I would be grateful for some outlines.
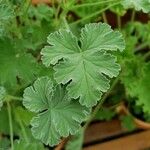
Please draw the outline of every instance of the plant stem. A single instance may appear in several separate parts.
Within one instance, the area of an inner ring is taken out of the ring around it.
[[[102,106],[103,103],[110,94],[111,92],[114,88],[118,82],[119,80],[119,75],[113,82],[109,90],[103,97],[93,111],[91,115],[83,127],[84,129],[85,130],[93,119],[99,110]]]
[[[61,6],[62,5],[58,4],[55,15],[55,20],[57,21],[58,20],[58,16],[60,11]],[[60,2],[61,4],[61,1]],[[54,6],[53,5],[53,7],[54,7]]]
[[[98,11],[96,11],[96,12],[91,14],[87,16],[72,23],[70,24],[74,25],[72,24],[77,24],[88,19],[90,19],[90,18],[95,16],[105,11],[113,6],[114,6],[120,3],[121,2],[116,2],[118,3],[115,3],[104,8]]]
[[[135,19],[135,14],[136,14],[135,10],[133,10],[131,16],[131,22],[133,23]]]
[[[64,24],[67,30],[70,31],[70,28],[66,19],[66,17],[63,17]]]
[[[31,2],[31,0],[24,0],[26,1],[24,5],[24,15],[26,15],[30,6]]]
[[[150,51],[148,52],[144,55],[144,60],[147,60],[148,57],[150,57]]]
[[[11,148],[11,150],[14,150],[13,137],[13,129],[12,120],[11,107],[8,101],[7,100],[7,104],[8,116],[9,120],[10,134]]]
[[[136,52],[148,46],[149,44],[149,42],[144,42],[146,43],[143,43],[136,48],[135,47],[135,52]]]
[[[7,95],[6,98],[8,100],[17,100],[22,101],[23,98],[21,97],[11,96],[13,95]]]
[[[27,135],[23,124],[21,120],[19,120],[19,125],[20,125],[23,136],[26,142],[29,143],[29,140]]]
[[[103,21],[106,23],[108,23],[107,18],[105,12],[102,13]]]
[[[114,3],[114,0],[105,0],[103,1],[90,3],[86,3],[73,6],[71,9],[77,9],[83,7],[95,6],[96,5],[103,4],[113,1]]]
[[[121,29],[121,18],[118,14],[117,16],[117,22],[119,30]]]

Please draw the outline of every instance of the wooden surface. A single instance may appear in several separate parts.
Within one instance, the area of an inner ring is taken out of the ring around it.
[[[100,144],[98,144],[88,147],[87,147],[82,150],[143,150],[150,147],[150,130],[146,130],[148,131],[143,131],[139,133],[136,133],[132,135],[130,135],[116,139],[112,140],[111,141]]]
[[[117,120],[114,120],[107,122],[96,123],[89,126],[86,131],[85,136],[84,143],[86,144],[91,142],[98,141],[105,139],[109,137],[114,136],[121,134],[125,132],[126,131],[122,129],[120,121],[116,119]]]

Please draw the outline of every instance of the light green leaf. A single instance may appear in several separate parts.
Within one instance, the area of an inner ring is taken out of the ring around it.
[[[73,136],[71,138],[67,143],[66,148],[66,150],[81,150],[82,148],[82,146],[84,138],[84,132],[83,128],[79,130],[78,133],[77,133]]]
[[[34,115],[35,114],[26,110],[20,106],[16,107],[14,111],[15,117],[16,122],[20,123],[18,124],[23,123],[23,125],[28,126],[29,126],[31,120]]]
[[[114,51],[118,50],[122,51],[124,48],[124,41],[120,33],[111,29],[109,25],[100,23],[92,23],[94,24],[89,24],[82,28],[81,33],[81,38],[77,39],[72,33],[66,30],[60,30],[59,32],[55,32],[49,35],[48,39],[48,43],[53,46],[46,46],[42,51],[43,58],[42,56],[43,63],[47,66],[51,65],[55,65],[54,70],[56,71],[54,77],[58,83],[67,84],[65,83],[71,82],[67,88],[68,92],[69,92],[69,96],[75,99],[80,98],[79,100],[82,105],[91,106],[95,105],[100,98],[103,92],[107,91],[109,87],[109,78],[115,77],[119,74],[120,66],[116,62],[116,57],[108,53],[108,51]],[[59,60],[63,60],[60,63]]]
[[[4,40],[0,40],[0,71],[1,69],[0,78],[0,84],[5,86],[9,88],[17,84],[17,79],[19,79],[22,81],[27,82],[31,82],[35,77],[38,71],[37,68],[37,63],[36,63],[34,58],[30,55],[32,54],[27,54],[23,48],[22,50],[22,48],[18,41],[12,41],[8,39],[2,39]]]
[[[0,109],[3,105],[3,101],[5,97],[6,93],[6,91],[4,87],[0,86]]]
[[[16,140],[14,144],[14,149],[17,150],[25,150],[29,149],[30,150],[45,150],[44,145],[41,143],[37,141],[33,141],[27,142],[24,140]]]
[[[143,74],[140,78],[138,82],[137,80],[136,90],[137,89],[136,95],[138,98],[137,103],[138,105],[142,105],[144,112],[149,113],[150,115],[150,91],[149,93],[150,87],[150,80],[149,82],[150,78],[150,63],[148,63],[143,67],[142,72],[143,70]]]
[[[123,6],[119,3],[120,4],[114,5],[114,6],[110,8],[110,10],[120,16],[124,16],[126,12],[126,11]],[[111,1],[110,3],[112,3]]]
[[[7,23],[11,23],[10,22],[14,16],[14,11],[13,10],[7,1],[3,0],[0,0],[0,36],[4,31],[5,33],[5,26],[9,24]]]
[[[25,107],[34,112],[38,113],[36,117],[33,118],[31,122],[32,128],[32,132],[35,138],[39,139],[46,144],[48,144],[52,146],[58,144],[60,140],[61,137],[66,137],[70,135],[68,134],[74,134],[81,128],[80,124],[86,117],[89,113],[89,109],[85,107],[81,106],[77,100],[71,100],[67,95],[67,94],[64,89],[59,86],[54,87],[52,81],[47,77],[43,77],[36,80],[33,86],[27,88],[24,92],[24,96],[23,103]]]
[[[133,8],[138,11],[142,10],[145,14],[146,13],[150,12],[150,0],[123,0],[123,2],[122,3],[125,9],[129,8]]]
[[[122,73],[121,80],[125,87],[126,91],[126,93],[130,96],[134,98],[136,98],[136,104],[142,106],[144,112],[149,113],[150,115],[150,96],[149,92],[150,86],[149,82],[150,76],[150,63],[144,63],[141,57],[135,57],[135,58],[129,61],[126,61],[125,66],[125,67]]]

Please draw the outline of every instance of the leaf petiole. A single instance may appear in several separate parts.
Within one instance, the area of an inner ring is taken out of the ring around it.
[[[103,1],[90,3],[86,3],[73,6],[71,9],[77,9],[83,7],[95,6],[96,5],[103,4],[114,1],[115,0],[105,0]]]
[[[102,106],[107,97],[109,96],[111,92],[114,88],[118,82],[120,78],[119,79],[119,75],[113,82],[109,90],[103,97],[95,108],[87,121],[83,127],[84,129],[85,130],[93,119],[99,110]]]
[[[71,25],[80,23],[81,22],[91,18],[105,11],[113,6],[114,6],[120,3],[121,2],[117,2],[104,8],[91,14],[87,16],[72,23],[71,24]]]
[[[14,150],[13,135],[13,129],[12,120],[11,107],[9,102],[7,100],[7,104],[8,116],[9,122],[10,132],[10,136],[11,146],[11,150]]]

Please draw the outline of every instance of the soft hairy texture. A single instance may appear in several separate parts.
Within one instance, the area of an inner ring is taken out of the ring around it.
[[[20,44],[19,41],[11,41],[10,39],[4,38],[6,39],[0,39],[0,71],[1,69],[0,76],[0,85],[7,85],[8,88],[13,87],[17,84],[17,78],[21,79],[26,82],[31,82],[35,77],[35,73],[36,75],[38,71],[37,66],[37,64],[34,58],[31,54],[27,54]]]
[[[3,100],[6,94],[6,91],[4,87],[0,86],[0,108],[1,108],[3,104]]]
[[[24,96],[23,103],[26,108],[33,112],[35,112],[38,114],[31,120],[32,130],[31,128],[34,137],[41,140],[43,143],[48,144],[52,146],[58,144],[61,138],[62,137],[66,137],[70,135],[70,134],[74,134],[80,129],[81,125],[80,125],[85,119],[91,110],[81,105],[80,104],[79,102],[75,100],[71,100],[68,96],[64,88],[58,85],[59,86],[54,86],[51,80],[47,77],[43,77],[36,80],[33,86],[28,87],[24,92]]]
[[[150,0],[123,0],[122,5],[123,3],[124,8],[133,8],[138,11],[142,10],[144,13],[149,13],[150,11]]]
[[[76,99],[79,98],[79,102],[83,105],[90,107],[96,105],[98,100],[100,100],[102,93],[108,91],[109,87],[110,78],[116,77],[119,73],[120,67],[116,62],[116,57],[110,54],[109,52],[118,50],[122,51],[125,47],[124,41],[122,35],[117,31],[113,31],[110,26],[104,23],[93,23],[91,24],[85,25],[85,27],[81,29],[81,35],[79,39],[75,36],[69,31],[65,30],[60,30],[49,35],[48,38],[48,43],[52,46],[47,46],[42,50],[41,54],[43,55],[42,58],[43,63],[47,66],[54,65],[55,72],[54,77],[58,83],[64,84],[69,83],[67,87],[69,97]]]

